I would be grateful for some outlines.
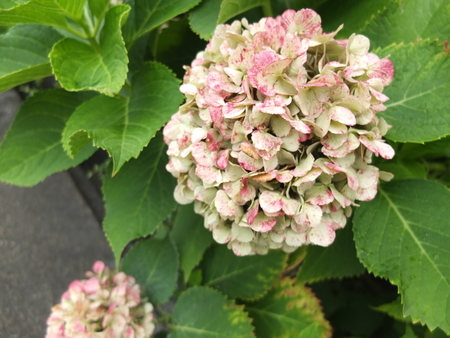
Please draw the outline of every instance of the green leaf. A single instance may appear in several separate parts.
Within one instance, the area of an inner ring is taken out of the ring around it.
[[[406,159],[410,159],[431,158],[446,157],[450,157],[450,137],[448,137],[432,142],[428,142],[424,144],[415,144],[409,143],[403,144],[401,149],[396,155],[397,158]]]
[[[86,2],[86,0],[53,0],[53,3],[54,1],[56,7],[62,10],[65,14],[67,16],[74,19],[78,19],[78,20],[82,19],[83,13],[83,9],[84,5]]]
[[[127,53],[124,42],[122,38],[120,28],[127,17],[129,11],[129,7],[124,5],[119,5],[110,8],[105,17],[105,22],[100,34],[100,40],[99,44],[91,45],[81,41],[70,38],[65,38],[56,44],[50,54],[51,63],[55,76],[64,88],[70,91],[95,90],[110,96],[119,92],[125,81],[128,69],[127,65],[128,61]]]
[[[10,9],[16,6],[21,5],[31,0],[4,0],[0,2],[0,9],[3,10]]]
[[[0,147],[0,181],[23,186],[31,186],[37,184],[51,174],[77,165],[92,155],[95,150],[92,146],[87,146],[73,159],[69,158],[62,148],[61,135],[66,122],[74,110],[86,99],[92,96],[86,93],[80,94],[69,93],[61,89],[55,89],[40,92],[29,98],[21,107],[12,125]]]
[[[403,306],[401,303],[401,298],[399,297],[394,301],[390,303],[380,305],[380,306],[374,308],[377,310],[387,314],[397,320],[408,322],[412,322],[410,316],[406,317],[403,314]]]
[[[102,19],[105,13],[107,12],[109,3],[110,3],[110,0],[88,0],[88,2],[89,8],[93,16],[98,19]]]
[[[310,283],[331,278],[341,278],[354,276],[364,273],[365,269],[359,261],[356,255],[356,251],[353,236],[351,222],[348,222],[345,228],[336,232],[336,238],[332,245],[328,247],[312,246],[308,248],[307,254],[305,259],[301,266],[297,276],[297,283]]]
[[[187,282],[193,269],[198,265],[206,249],[210,246],[213,241],[211,233],[203,226],[204,218],[194,212],[192,203],[191,205],[180,206],[176,216],[171,234],[172,239],[176,245],[180,256],[180,264],[184,274],[184,281]]]
[[[37,25],[18,25],[13,27],[7,32],[0,36],[0,92],[7,90],[20,84],[51,75],[52,71],[49,62],[48,55],[55,43],[62,38],[53,28]]]
[[[240,257],[236,256],[233,252],[224,245],[213,245],[206,253],[201,266],[203,271],[203,284],[216,288],[231,298],[237,298],[256,299],[264,294],[280,276],[286,263],[287,256],[284,252],[275,250],[270,251],[265,255],[256,255]]]
[[[321,338],[330,337],[331,333],[331,328],[329,324],[325,319],[320,306],[319,301],[309,289],[303,285],[293,285],[293,280],[286,278],[277,282],[271,290],[262,298],[254,303],[249,304],[245,308],[253,319],[253,324],[255,327],[255,332],[258,338],[270,338],[275,337],[279,338],[302,337],[314,337]],[[315,323],[317,324],[316,331],[319,334],[307,336],[307,333],[314,330],[314,326],[310,326]]]
[[[223,0],[220,8],[220,12],[218,18],[217,23],[224,23],[237,15],[245,12],[253,8],[260,6],[270,6],[270,0]]]
[[[417,338],[417,336],[414,332],[412,328],[410,326],[406,326],[405,334],[400,338]]]
[[[175,246],[168,236],[164,239],[157,239],[153,238],[138,242],[131,249],[124,258],[121,266],[121,270],[135,278],[137,283],[142,287],[145,292],[145,296],[148,297],[151,303],[166,303],[172,295],[176,288],[176,283],[178,272],[178,255]]]
[[[426,171],[422,163],[412,160],[398,160],[393,163],[387,161],[377,165],[380,170],[389,172],[394,174],[394,180],[401,180],[418,178],[419,179],[426,179],[427,175]]]
[[[300,332],[297,338],[303,338],[320,337],[320,329],[318,324],[316,323],[318,322],[314,322]]]
[[[67,124],[63,137],[64,148],[73,155],[79,151],[80,145],[84,144],[83,140],[93,139],[94,145],[107,150],[113,159],[113,176],[117,173],[124,163],[133,157],[137,158],[142,150],[156,133],[170,118],[177,110],[184,97],[179,91],[179,82],[168,68],[155,62],[150,62],[142,67],[132,78],[131,97],[123,97],[123,96],[112,98],[104,96],[98,96],[79,107]]]
[[[324,32],[330,32],[335,31],[341,24],[345,24],[342,29],[338,34],[337,37],[341,39],[348,39],[351,34],[355,33],[359,34],[363,28],[371,18],[373,15],[387,6],[392,0],[375,0],[365,1],[343,0],[338,1],[327,1],[318,8],[317,11],[321,16],[322,20],[322,24]],[[310,6],[306,6],[305,8],[310,8]]]
[[[398,286],[404,306],[404,316],[411,316],[414,321],[419,320],[433,330],[438,326],[448,333],[450,332],[449,302],[450,296],[450,235],[448,229],[450,214],[450,191],[442,185],[431,181],[418,180],[392,181],[380,187],[377,197],[369,203],[364,203],[356,211],[354,218],[354,229],[357,252],[360,259],[369,271],[390,281]]]
[[[124,165],[121,171],[115,177],[106,176],[103,188],[106,212],[104,223],[104,229],[118,263],[123,249],[131,240],[149,235],[154,232],[158,225],[172,212],[176,205],[173,195],[175,184],[173,177],[166,171],[165,166],[168,161],[166,153],[166,147],[162,139],[162,135],[158,134],[143,151],[138,159],[133,159]]]
[[[243,307],[235,305],[233,301],[229,300],[218,291],[205,287],[193,287],[185,291],[180,297],[175,305],[173,313],[173,325],[169,338],[205,338],[209,337],[226,338],[250,338],[255,336],[252,334],[253,328],[247,315],[243,310]]]
[[[202,0],[166,0],[162,1],[136,0],[127,0],[127,4],[131,5],[130,19],[123,28],[123,34],[127,43],[131,43],[141,36],[167,21],[187,11],[197,5]]]
[[[437,39],[441,42],[448,39],[450,35],[450,26],[448,23],[450,19],[450,3],[446,0],[430,0],[426,1],[420,0],[398,1],[390,1],[387,8],[376,15],[373,18],[363,30],[362,33],[371,39],[371,44],[373,48],[386,46],[392,43],[407,43],[416,42],[420,39]]]
[[[443,47],[435,42],[423,41],[415,44],[392,46],[376,51],[377,55],[384,56],[389,54],[395,68],[395,77],[393,83],[383,92],[391,99],[386,103],[387,110],[378,114],[387,120],[393,127],[388,132],[386,137],[395,141],[420,143],[435,140],[450,134],[450,97],[448,93],[450,89],[450,56],[443,52]]]
[[[189,19],[190,25],[193,31],[197,33],[202,39],[206,40],[210,39],[216,27],[221,7],[222,0],[203,0],[200,5],[195,8],[189,12]]]
[[[201,40],[197,35],[190,30],[187,19],[188,18],[169,22],[164,30],[162,30],[158,38],[158,43],[155,58],[169,67],[175,72],[179,78],[183,78],[186,71],[183,67],[185,65],[190,65],[193,60],[195,59],[198,52],[205,49],[205,41]],[[174,50],[182,50],[184,53],[174,53]]]
[[[32,0],[27,2],[21,1],[7,1],[7,6],[1,5],[0,8],[0,25],[6,25],[6,26],[23,23],[26,24],[41,24],[59,27],[65,29],[70,29],[71,25],[66,18],[70,18],[74,20],[81,20],[83,12],[83,7],[86,0]],[[17,6],[10,8],[9,6],[14,3],[18,4]]]

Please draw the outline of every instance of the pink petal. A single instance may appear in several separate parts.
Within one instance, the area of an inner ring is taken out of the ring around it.
[[[303,203],[300,212],[294,216],[295,223],[291,223],[291,226],[295,232],[303,232],[305,226],[309,227],[313,227],[317,226],[320,222],[322,218],[322,211],[320,206],[307,203]]]
[[[214,167],[209,167],[198,165],[197,166],[195,170],[195,174],[206,183],[208,184],[212,184],[219,183],[222,181],[222,177],[221,172],[220,170]]]
[[[311,243],[322,246],[326,247],[332,244],[335,238],[335,232],[332,226],[332,223],[326,222],[328,223],[322,222],[319,225],[311,229],[309,233],[309,239]]]
[[[352,111],[349,109],[345,107],[339,106],[334,106],[331,110],[331,119],[335,121],[336,121],[348,126],[352,126],[356,124],[356,118]]]
[[[258,215],[259,209],[259,202],[260,201],[256,200],[255,201],[252,205],[248,211],[246,215],[246,220],[249,225],[252,225],[254,221],[256,216]]]
[[[207,86],[212,90],[216,92],[225,91],[232,93],[236,93],[240,91],[240,87],[230,82],[225,74],[213,70],[208,73],[206,81]]]
[[[220,215],[225,216],[236,216],[240,214],[241,210],[239,206],[238,206],[232,201],[230,199],[227,195],[223,190],[219,190],[216,195],[216,197],[214,203],[215,206]]]
[[[308,203],[315,205],[324,205],[332,202],[334,199],[333,193],[329,190],[327,186],[319,184],[317,185],[305,192],[305,198]]]
[[[263,213],[261,212],[260,211],[254,219],[254,221],[251,225],[251,227],[254,231],[261,232],[266,232],[270,231],[274,227],[277,222],[276,218],[268,217]]]
[[[255,159],[249,156],[243,152],[241,151],[238,156],[238,162],[240,166],[244,169],[251,172],[256,171],[257,171],[263,167],[263,163],[262,159],[255,160]]]
[[[223,244],[228,243],[231,239],[231,230],[228,226],[222,225],[217,225],[212,229],[213,235],[214,240],[218,243]]]
[[[231,247],[231,248],[236,256],[243,256],[250,255],[252,252],[252,247],[250,243],[246,243],[238,241],[232,241],[231,243],[230,241]]]
[[[282,209],[286,215],[293,216],[296,214],[299,208],[299,202],[293,199],[285,198],[283,196],[282,201]]]
[[[292,172],[293,176],[297,177],[301,177],[306,175],[312,168],[314,161],[314,156],[310,153],[305,159],[301,159],[296,167]]]
[[[393,65],[391,61],[387,59],[381,59],[376,63],[369,66],[369,71],[368,69],[367,74],[371,79],[373,78],[377,78],[381,79],[384,86],[388,86],[392,81],[394,77],[394,69]]]
[[[286,233],[285,243],[290,246],[294,247],[298,247],[303,245],[306,244],[307,238],[307,234],[305,233],[297,233],[291,230],[292,229],[288,229],[287,228]]]
[[[309,37],[313,37],[317,35],[322,33],[321,23],[321,19],[319,15],[314,11],[310,9],[303,9],[297,12],[290,10],[285,11],[282,15],[282,23],[285,28],[289,32],[299,35],[303,35]]]
[[[276,147],[278,151],[282,143],[281,139],[266,132],[260,131],[261,130],[257,130],[252,133],[252,138],[253,144],[257,149],[264,150],[270,150],[274,148],[275,147]]]
[[[267,191],[263,191],[259,197],[259,201],[262,209],[270,213],[274,213],[279,211],[283,208],[283,203],[280,194],[276,192]]]
[[[229,162],[229,156],[231,151],[232,150],[229,149],[225,150],[219,151],[216,162],[216,166],[220,169],[224,169],[228,166]]]
[[[286,183],[290,182],[293,178],[293,174],[292,173],[288,171],[283,171],[285,172],[278,172],[276,176],[277,181],[279,181],[281,183]]]
[[[394,149],[388,144],[381,140],[371,140],[366,137],[367,136],[361,135],[359,138],[360,142],[365,146],[371,151],[378,156],[380,156],[386,159],[391,159],[394,157],[395,153]]]

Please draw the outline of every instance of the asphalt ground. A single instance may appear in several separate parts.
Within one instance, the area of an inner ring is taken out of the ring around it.
[[[99,218],[95,211],[99,202],[87,180],[83,180],[82,174],[76,170],[71,173],[65,172],[54,174],[34,187],[26,188],[0,183],[0,338],[45,338],[46,322],[52,306],[58,303],[61,296],[72,280],[84,278],[85,271],[90,270],[95,260],[102,260],[113,267],[113,256],[99,224]],[[0,93],[0,138],[2,138],[20,104],[20,97],[15,91]]]

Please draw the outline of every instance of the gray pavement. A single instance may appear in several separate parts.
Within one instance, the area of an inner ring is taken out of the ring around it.
[[[113,267],[113,256],[96,218],[71,177],[67,172],[53,175],[40,184],[30,188],[22,188],[0,183],[0,338],[44,338],[46,327],[45,322],[50,313],[50,308],[59,301],[61,295],[72,280],[84,278],[84,271],[88,271],[96,260],[102,260]],[[12,91],[0,94],[0,137],[17,109],[19,97]]]

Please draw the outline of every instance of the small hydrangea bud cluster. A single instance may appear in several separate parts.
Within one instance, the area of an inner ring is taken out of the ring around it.
[[[121,272],[115,274],[101,262],[97,261],[93,267],[93,271],[86,274],[90,278],[86,280],[77,280],[71,283],[68,290],[62,296],[61,303],[52,308],[52,312],[47,321],[48,326],[46,338],[149,338],[154,331],[153,316],[153,307],[151,303],[142,301],[140,295],[140,288],[132,276],[128,276]]]
[[[335,230],[344,227],[356,200],[370,201],[376,195],[379,179],[390,179],[390,175],[369,164],[373,154],[390,160],[394,155],[393,149],[381,139],[389,127],[383,119],[376,117],[376,113],[385,109],[382,103],[389,99],[381,92],[392,81],[394,72],[392,62],[369,52],[369,39],[361,35],[353,35],[347,40],[334,40],[338,30],[330,34],[322,33],[320,16],[309,8],[296,12],[289,9],[277,18],[264,18],[256,24],[250,24],[244,19],[228,25],[219,25],[204,52],[200,52],[187,70],[180,91],[186,95],[186,101],[163,130],[170,160],[166,169],[179,179],[174,198],[183,205],[195,201],[195,211],[205,216],[205,225],[218,243],[226,243],[237,255],[264,254],[271,248],[280,248],[289,253],[303,244],[331,245],[335,237]]]

